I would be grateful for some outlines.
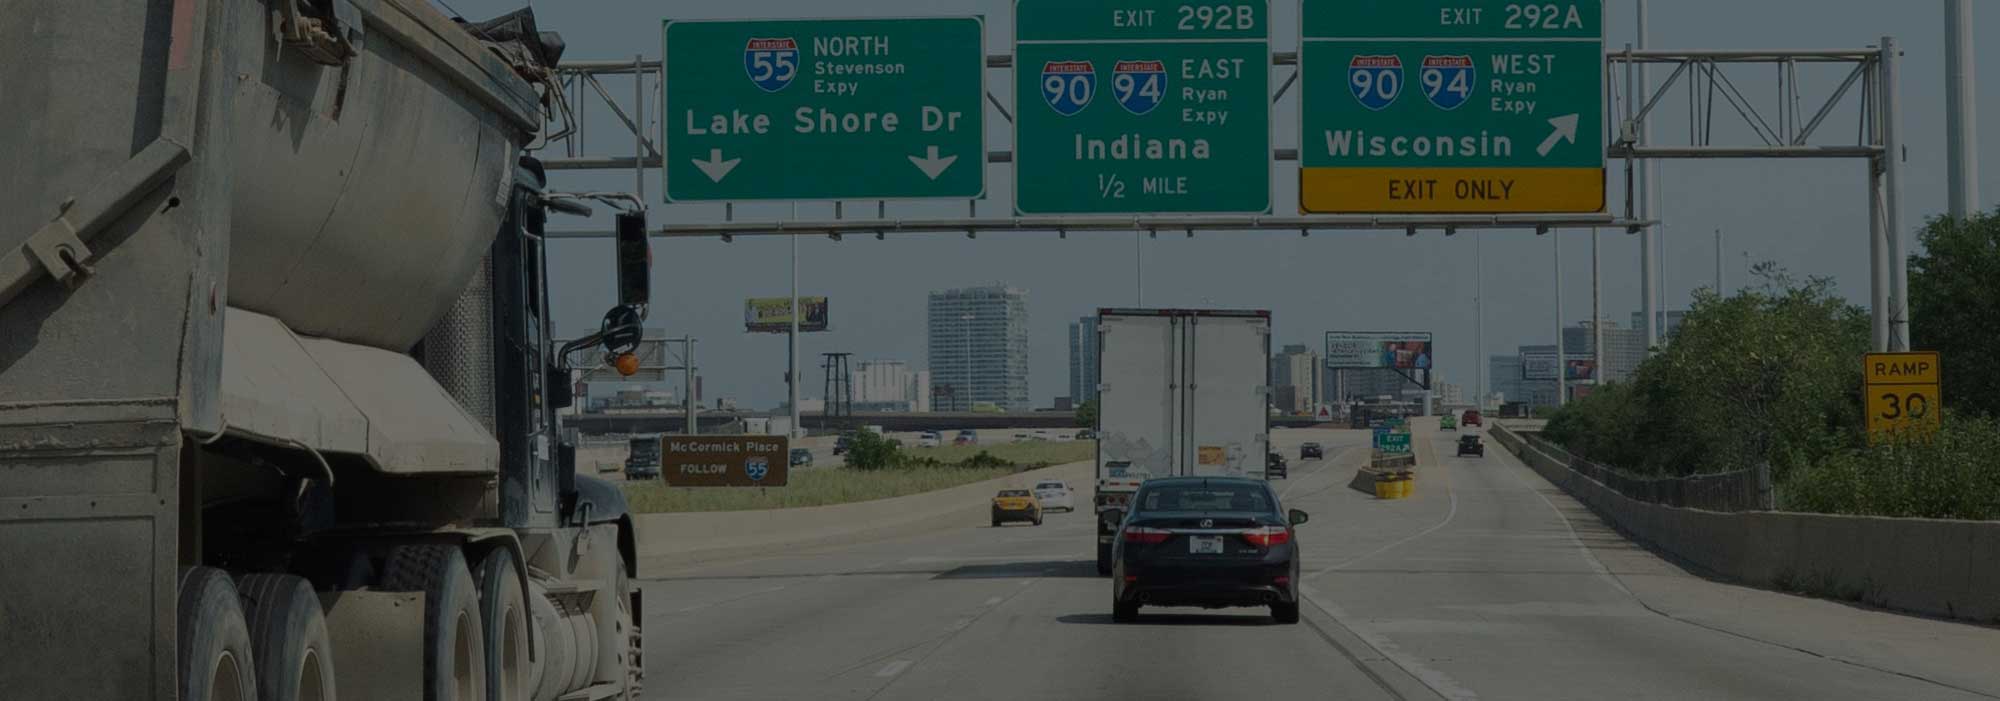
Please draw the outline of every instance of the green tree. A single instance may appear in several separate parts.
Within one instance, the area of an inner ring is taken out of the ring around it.
[[[1075,422],[1078,427],[1087,428],[1094,428],[1096,424],[1098,415],[1098,401],[1093,399],[1084,402],[1075,408]]]
[[[1910,258],[1909,288],[1911,311],[1911,339],[1913,348],[1940,352],[1944,401],[1950,409],[2000,418],[2000,305],[1994,297],[2000,296],[2000,210],[1992,214],[1976,214],[1963,221],[1944,216],[1930,220],[1919,236],[1922,252]]]
[[[1859,359],[1869,343],[1867,312],[1834,295],[1830,279],[1797,280],[1770,262],[1754,267],[1763,284],[1728,297],[1700,292],[1672,341],[1642,364],[1627,388],[1610,387],[1561,411],[1550,423],[1549,437],[1601,462],[1658,474],[1686,474],[1744,469],[1768,460],[1780,477],[1792,466],[1812,462],[1846,446],[1859,431]]]
[[[845,457],[845,462],[848,467],[861,470],[878,470],[901,466],[905,459],[900,444],[872,431],[862,430],[851,435]]]

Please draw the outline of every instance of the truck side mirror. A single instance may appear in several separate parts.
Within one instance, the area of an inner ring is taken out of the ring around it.
[[[632,213],[620,213],[616,215],[617,283],[620,306],[639,307],[649,304],[652,256],[646,229],[646,215],[642,212]]]

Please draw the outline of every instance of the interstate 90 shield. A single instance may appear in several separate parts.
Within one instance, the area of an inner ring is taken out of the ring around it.
[[[1041,81],[1041,91],[1046,103],[1057,113],[1064,116],[1072,116],[1082,111],[1094,97],[1096,80],[1092,61],[1048,61],[1043,67]]]
[[[799,48],[794,38],[752,38],[747,41],[744,52],[744,62],[746,73],[753,84],[766,93],[775,93],[789,85],[798,72],[799,60]]]
[[[1399,56],[1392,55],[1356,55],[1349,62],[1348,83],[1352,93],[1362,106],[1372,111],[1380,111],[1394,103],[1403,88],[1404,80],[1403,64]]]
[[[1420,72],[1420,81],[1425,95],[1434,106],[1447,111],[1455,110],[1467,102],[1473,93],[1477,82],[1476,67],[1470,55],[1452,55],[1448,56],[1426,56],[1423,60]]]
[[[1143,115],[1149,113],[1159,105],[1166,90],[1167,75],[1164,62],[1156,60],[1143,61],[1119,61],[1114,64],[1113,79],[1114,96],[1122,107],[1134,115]]]

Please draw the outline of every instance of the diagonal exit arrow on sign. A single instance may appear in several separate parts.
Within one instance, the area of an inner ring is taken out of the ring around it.
[[[1549,119],[1548,123],[1555,128],[1552,134],[1540,144],[1537,151],[1540,156],[1546,157],[1560,141],[1576,142],[1580,118],[1579,114],[1572,113]]]
[[[724,160],[720,149],[710,149],[709,159],[705,161],[700,159],[691,159],[694,165],[698,168],[713,181],[719,183],[741,162],[741,158]]]
[[[930,180],[935,180],[959,158],[955,155],[939,158],[939,146],[932,145],[927,147],[926,155],[922,157],[916,156],[908,156],[909,160],[921,170]]]

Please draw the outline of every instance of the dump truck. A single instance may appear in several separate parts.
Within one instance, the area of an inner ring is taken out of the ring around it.
[[[651,289],[644,214],[635,204],[551,193],[529,148],[543,128],[560,42],[524,11],[477,24],[444,16],[427,0],[29,0],[7,3],[0,41],[0,270],[0,696],[12,699],[362,700],[636,698],[643,664],[634,526],[620,491],[578,473],[555,412],[571,403],[571,365],[623,361],[636,346]],[[619,301],[590,338],[558,348],[551,340],[544,226],[551,214],[585,215],[600,207],[617,208]]]
[[[1100,309],[1096,322],[1099,358],[1096,473],[1093,503],[1097,518],[1097,568],[1100,575],[1110,575],[1113,542],[1132,495],[1147,478],[1206,475],[1265,478],[1269,453],[1269,371],[1271,320],[1269,311],[1157,309]]]

